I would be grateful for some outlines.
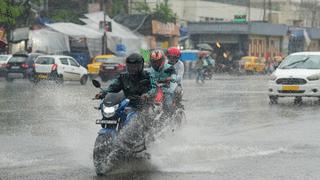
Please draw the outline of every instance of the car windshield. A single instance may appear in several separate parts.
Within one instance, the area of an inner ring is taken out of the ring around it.
[[[110,58],[98,58],[94,61],[97,62],[105,62]]]
[[[114,58],[109,58],[107,62],[108,63],[124,63],[124,61],[125,59],[121,57],[118,57]]]
[[[54,58],[46,57],[40,57],[36,60],[36,64],[54,64]]]
[[[8,61],[12,63],[21,62],[25,62],[27,58],[28,57],[22,56],[14,56]]]
[[[251,59],[243,59],[240,61],[247,62],[251,62]]]
[[[279,69],[320,69],[320,55],[294,55],[288,57],[284,60],[282,62],[279,67]]]
[[[0,56],[0,61],[6,61],[8,57],[9,56]]]

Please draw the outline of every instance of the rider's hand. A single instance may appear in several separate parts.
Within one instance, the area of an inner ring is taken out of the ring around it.
[[[141,100],[148,99],[150,96],[147,94],[142,94],[141,96]]]
[[[173,78],[169,77],[165,79],[167,80],[165,81],[169,82],[173,81]]]
[[[102,95],[102,93],[99,93],[95,95],[96,100],[97,99],[101,99]]]

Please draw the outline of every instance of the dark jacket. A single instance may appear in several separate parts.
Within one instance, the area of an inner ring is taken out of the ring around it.
[[[115,92],[113,93],[120,92],[122,89],[126,98],[130,99],[130,103],[129,104],[137,108],[137,105],[138,107],[140,101],[140,97],[142,94],[146,94],[150,95],[150,100],[153,100],[157,95],[157,87],[154,78],[154,76],[150,73],[146,71],[142,71],[142,72],[136,75],[132,75],[127,72],[121,74],[112,82],[108,88],[102,91],[101,92],[101,93],[110,92]],[[141,85],[141,80],[147,80],[142,84]]]

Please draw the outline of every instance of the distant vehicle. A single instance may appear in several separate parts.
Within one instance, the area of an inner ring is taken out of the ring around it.
[[[242,57],[239,63],[239,70],[242,72],[254,74],[257,72],[264,72],[266,65],[262,62],[260,58],[253,56],[246,56]]]
[[[9,60],[12,56],[11,54],[9,55],[0,55],[0,77],[5,77],[7,72],[7,71],[6,67]]]
[[[87,81],[88,77],[87,69],[82,66],[73,58],[69,56],[53,55],[46,55],[44,56],[39,56],[37,60],[36,59],[34,68],[35,72],[31,78],[30,78],[32,82],[37,83],[41,80],[52,80],[58,82],[56,83],[61,83],[64,81],[78,81],[83,85],[85,85]]]
[[[111,57],[113,58],[109,58],[106,62],[103,62],[100,66],[99,72],[99,76],[100,76],[102,81],[105,82],[116,77],[123,72],[127,71],[126,70],[126,65],[125,61],[126,57]]]
[[[29,78],[33,71],[33,67],[35,59],[39,56],[45,54],[39,53],[34,53],[18,52],[20,53],[13,54],[6,66],[7,70],[6,76],[6,80],[7,82],[11,82],[15,79],[25,79]]]
[[[99,71],[100,65],[104,62],[106,62],[109,58],[116,57],[115,55],[110,54],[108,55],[99,55],[94,58],[92,62],[92,63],[87,65],[88,69],[88,72],[90,79],[93,79],[99,76]]]
[[[283,61],[273,74],[270,75],[269,86],[269,96],[271,104],[277,103],[279,97],[295,97],[294,103],[298,104],[302,102],[302,97],[318,97],[320,101],[320,52],[300,52],[291,54],[286,58]]]
[[[265,71],[268,73],[273,73],[281,63],[283,59],[282,58],[281,56],[275,56],[275,57],[269,60],[270,61],[266,63],[266,66]]]

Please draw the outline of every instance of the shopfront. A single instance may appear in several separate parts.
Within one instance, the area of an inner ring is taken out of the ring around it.
[[[153,20],[152,21],[152,36],[147,36],[147,37],[150,41],[150,48],[153,49],[157,49],[168,48],[174,46],[178,46],[179,39],[178,37],[180,34],[179,26],[171,22],[163,23],[159,21]]]
[[[197,22],[195,23],[188,23],[188,33],[193,35],[192,36],[193,47],[198,47],[195,45],[202,43],[206,43],[210,45],[214,48],[213,53],[217,55],[216,59],[220,60],[231,54],[234,60],[239,60],[243,56],[256,56],[263,59],[268,59],[281,54],[282,47],[281,45],[283,37],[286,35],[287,29],[286,25],[276,24],[271,24],[264,22],[214,22],[210,23],[206,22]]]

